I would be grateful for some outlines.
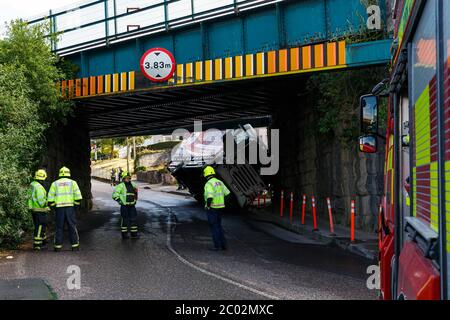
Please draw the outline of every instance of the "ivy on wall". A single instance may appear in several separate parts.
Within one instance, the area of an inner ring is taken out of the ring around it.
[[[370,68],[317,74],[310,77],[307,83],[307,89],[309,92],[315,120],[307,129],[309,133],[323,137],[338,137],[342,142],[354,144],[359,134],[359,106],[360,96],[370,93],[372,88],[387,76],[387,71],[386,67]],[[386,127],[386,101],[381,100],[379,115],[380,123],[380,130]]]

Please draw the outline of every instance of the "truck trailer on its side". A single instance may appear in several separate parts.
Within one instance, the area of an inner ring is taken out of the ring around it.
[[[251,147],[256,145],[258,149],[262,148],[267,152],[267,145],[259,139],[257,131],[251,125],[247,124],[235,130],[227,131],[214,130],[203,132],[193,132],[172,150],[172,160],[168,167],[172,175],[182,184],[188,188],[192,196],[203,205],[203,190],[205,182],[203,175],[203,168],[208,165],[212,165],[216,171],[217,177],[225,183],[232,193],[228,207],[245,208],[250,206],[258,196],[267,190],[267,186],[258,172],[262,166],[258,163],[250,163],[248,154]]]

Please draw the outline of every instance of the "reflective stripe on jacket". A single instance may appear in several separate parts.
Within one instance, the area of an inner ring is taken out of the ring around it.
[[[51,205],[55,205],[57,208],[62,207],[68,207],[73,206],[79,204],[82,197],[78,184],[75,181],[68,178],[61,178],[56,181],[52,183],[48,195],[48,201]]]
[[[137,200],[138,189],[136,185],[132,182],[131,181],[129,185],[128,183],[128,189],[126,183],[122,182],[116,186],[112,195],[112,197],[115,201],[119,201],[121,205],[132,205],[136,204]]]
[[[28,208],[33,211],[38,212],[48,212],[49,210],[48,206],[47,205],[47,193],[45,189],[39,182],[35,181],[33,181],[30,185],[28,191]]]
[[[230,193],[229,189],[225,185],[223,182],[216,178],[212,178],[206,182],[204,189],[204,194],[205,204],[207,201],[207,199],[212,199],[211,207],[216,209],[225,208],[225,196],[229,195]]]

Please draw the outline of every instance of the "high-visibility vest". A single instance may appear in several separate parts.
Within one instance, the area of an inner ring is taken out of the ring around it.
[[[49,210],[48,206],[47,205],[47,193],[45,189],[39,182],[35,181],[33,181],[30,185],[28,191],[28,208],[34,212],[48,212]]]
[[[56,181],[52,183],[48,195],[48,202],[52,205],[58,208],[63,207],[69,207],[80,204],[82,197],[78,184],[75,181],[68,178],[61,178]]]
[[[223,182],[216,178],[210,178],[206,183],[204,189],[204,198],[206,203],[208,199],[212,199],[211,208],[217,209],[225,208],[225,196],[229,195],[230,193],[229,189],[225,185]]]
[[[137,201],[137,197],[138,189],[136,185],[132,182],[128,184],[127,184],[123,182],[116,186],[112,195],[112,198],[116,201],[120,201],[120,204],[125,205],[135,205]]]

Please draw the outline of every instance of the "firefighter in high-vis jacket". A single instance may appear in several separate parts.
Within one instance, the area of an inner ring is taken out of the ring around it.
[[[136,185],[131,181],[131,175],[127,171],[123,171],[121,176],[122,182],[116,186],[111,197],[120,204],[121,208],[120,210],[121,214],[121,229],[122,239],[129,239],[128,232],[130,233],[132,239],[138,239],[137,211],[135,205],[137,201],[138,197],[138,189]]]
[[[216,251],[221,250],[227,250],[227,244],[221,222],[222,220],[222,213],[225,207],[225,197],[231,193],[224,183],[215,177],[215,169],[208,165],[204,170],[203,174],[207,181],[204,187],[204,192],[205,208],[207,211],[207,217],[211,230],[214,246],[210,250]]]
[[[32,214],[33,221],[34,225],[34,242],[33,246],[35,250],[45,249],[47,245],[46,233],[47,221],[47,215],[50,210],[47,204],[47,192],[43,184],[47,177],[46,171],[42,169],[35,172],[34,180],[32,181],[28,190],[28,207]]]
[[[78,185],[76,181],[70,179],[71,174],[69,169],[66,167],[62,167],[59,172],[59,179],[52,183],[48,195],[48,202],[50,206],[55,208],[56,230],[54,244],[54,250],[57,252],[62,249],[64,228],[65,223],[67,223],[69,231],[69,238],[71,243],[72,251],[78,251],[80,246],[78,232],[76,226],[76,217],[75,206],[79,206],[82,199],[82,196]]]

